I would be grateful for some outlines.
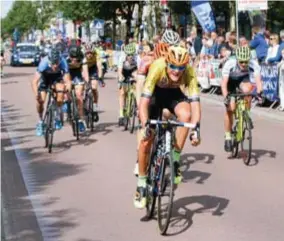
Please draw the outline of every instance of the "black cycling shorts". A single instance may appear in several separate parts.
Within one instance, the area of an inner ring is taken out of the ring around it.
[[[98,70],[96,65],[93,66],[88,68],[89,70],[89,76],[90,80],[98,80]]]
[[[231,93],[236,93],[237,89],[239,89],[242,82],[243,83],[249,83],[250,81],[250,80],[249,76],[244,76],[243,78],[233,79],[229,78],[228,85],[228,92]]]
[[[57,83],[61,83],[63,80],[63,75],[62,73],[46,74],[42,73],[39,85],[38,87],[38,91],[46,91],[48,87]]]
[[[157,119],[161,117],[162,111],[163,109],[167,109],[173,114],[175,114],[174,111],[175,108],[179,103],[184,102],[190,103],[190,101],[183,93],[180,89],[181,88],[171,88],[173,89],[165,88],[161,88],[157,86],[156,85],[153,95],[152,94],[149,110],[149,118],[152,119]]]

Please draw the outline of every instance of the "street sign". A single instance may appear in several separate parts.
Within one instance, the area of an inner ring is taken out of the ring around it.
[[[104,22],[106,21],[99,19],[95,19],[94,22],[94,28],[98,30],[103,30],[104,28]]]
[[[266,0],[237,0],[238,2],[238,11],[245,11],[262,10],[267,10],[268,8],[268,1]]]

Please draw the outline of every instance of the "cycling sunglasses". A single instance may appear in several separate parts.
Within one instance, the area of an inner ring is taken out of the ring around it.
[[[246,65],[250,62],[248,61],[239,61],[240,64],[246,64]]]
[[[172,64],[168,64],[168,67],[173,70],[176,70],[181,71],[185,70],[186,67],[184,66],[177,66]]]

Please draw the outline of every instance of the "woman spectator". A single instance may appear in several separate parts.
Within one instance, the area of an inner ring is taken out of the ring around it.
[[[283,61],[282,52],[283,48],[284,50],[284,30],[281,30],[280,33],[281,43],[278,49],[277,55],[273,58],[268,59],[268,63],[280,62],[282,58]]]
[[[268,51],[266,59],[266,63],[268,63],[268,59],[276,57],[278,51],[279,45],[279,38],[277,34],[271,34],[270,37],[270,43],[269,41],[270,47],[269,46]]]

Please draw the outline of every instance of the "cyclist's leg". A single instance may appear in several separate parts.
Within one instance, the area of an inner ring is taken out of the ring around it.
[[[126,86],[124,82],[119,82],[119,125],[123,125],[124,117],[124,110],[125,100],[126,90]]]
[[[98,108],[99,95],[98,86],[98,80],[96,79],[91,79],[92,89],[94,98],[93,111],[96,112],[97,112]]]
[[[79,122],[79,128],[80,132],[84,132],[86,129],[84,117],[83,99],[84,87],[84,81],[81,79],[77,81],[75,87],[75,91],[77,102],[79,117],[80,117]]]
[[[249,80],[245,80],[241,82],[240,87],[241,91],[245,94],[249,94],[252,93],[252,92],[254,88],[252,84]],[[245,97],[245,99],[247,104],[246,108],[247,107],[249,110],[251,106],[252,97],[250,96],[249,96]]]
[[[36,107],[39,118],[38,124],[36,126],[36,135],[38,136],[42,136],[43,134],[44,128],[43,123],[43,119],[44,105],[46,98],[46,87],[47,87],[43,81],[41,80],[38,87],[38,95],[39,93],[36,103]]]
[[[224,121],[225,139],[224,148],[226,152],[231,152],[232,150],[232,141],[231,143],[232,138],[231,131],[232,133],[233,119],[233,115],[236,108],[235,98],[231,98],[229,103],[226,107],[225,105]],[[236,93],[236,89],[238,88],[238,84],[232,82],[234,81],[229,81],[228,84],[228,89],[229,93]]]
[[[138,155],[138,161],[139,169],[138,167],[139,172],[137,185],[136,192],[134,198],[134,206],[137,208],[144,208],[146,205],[146,192],[145,194],[146,189],[147,173],[147,169],[150,153],[154,138],[154,130],[150,131],[150,135],[146,135],[145,131],[145,127],[144,129],[139,130],[140,134],[139,146]],[[157,119],[159,116],[159,107],[155,102],[155,98],[153,98],[150,105],[149,112],[149,118],[152,119]]]
[[[64,81],[58,80],[53,83],[56,93],[56,101],[57,107],[55,119],[55,127],[58,131],[59,130],[62,128],[61,118],[60,117],[62,113],[62,107],[64,99],[64,94],[65,86],[63,82]]]

